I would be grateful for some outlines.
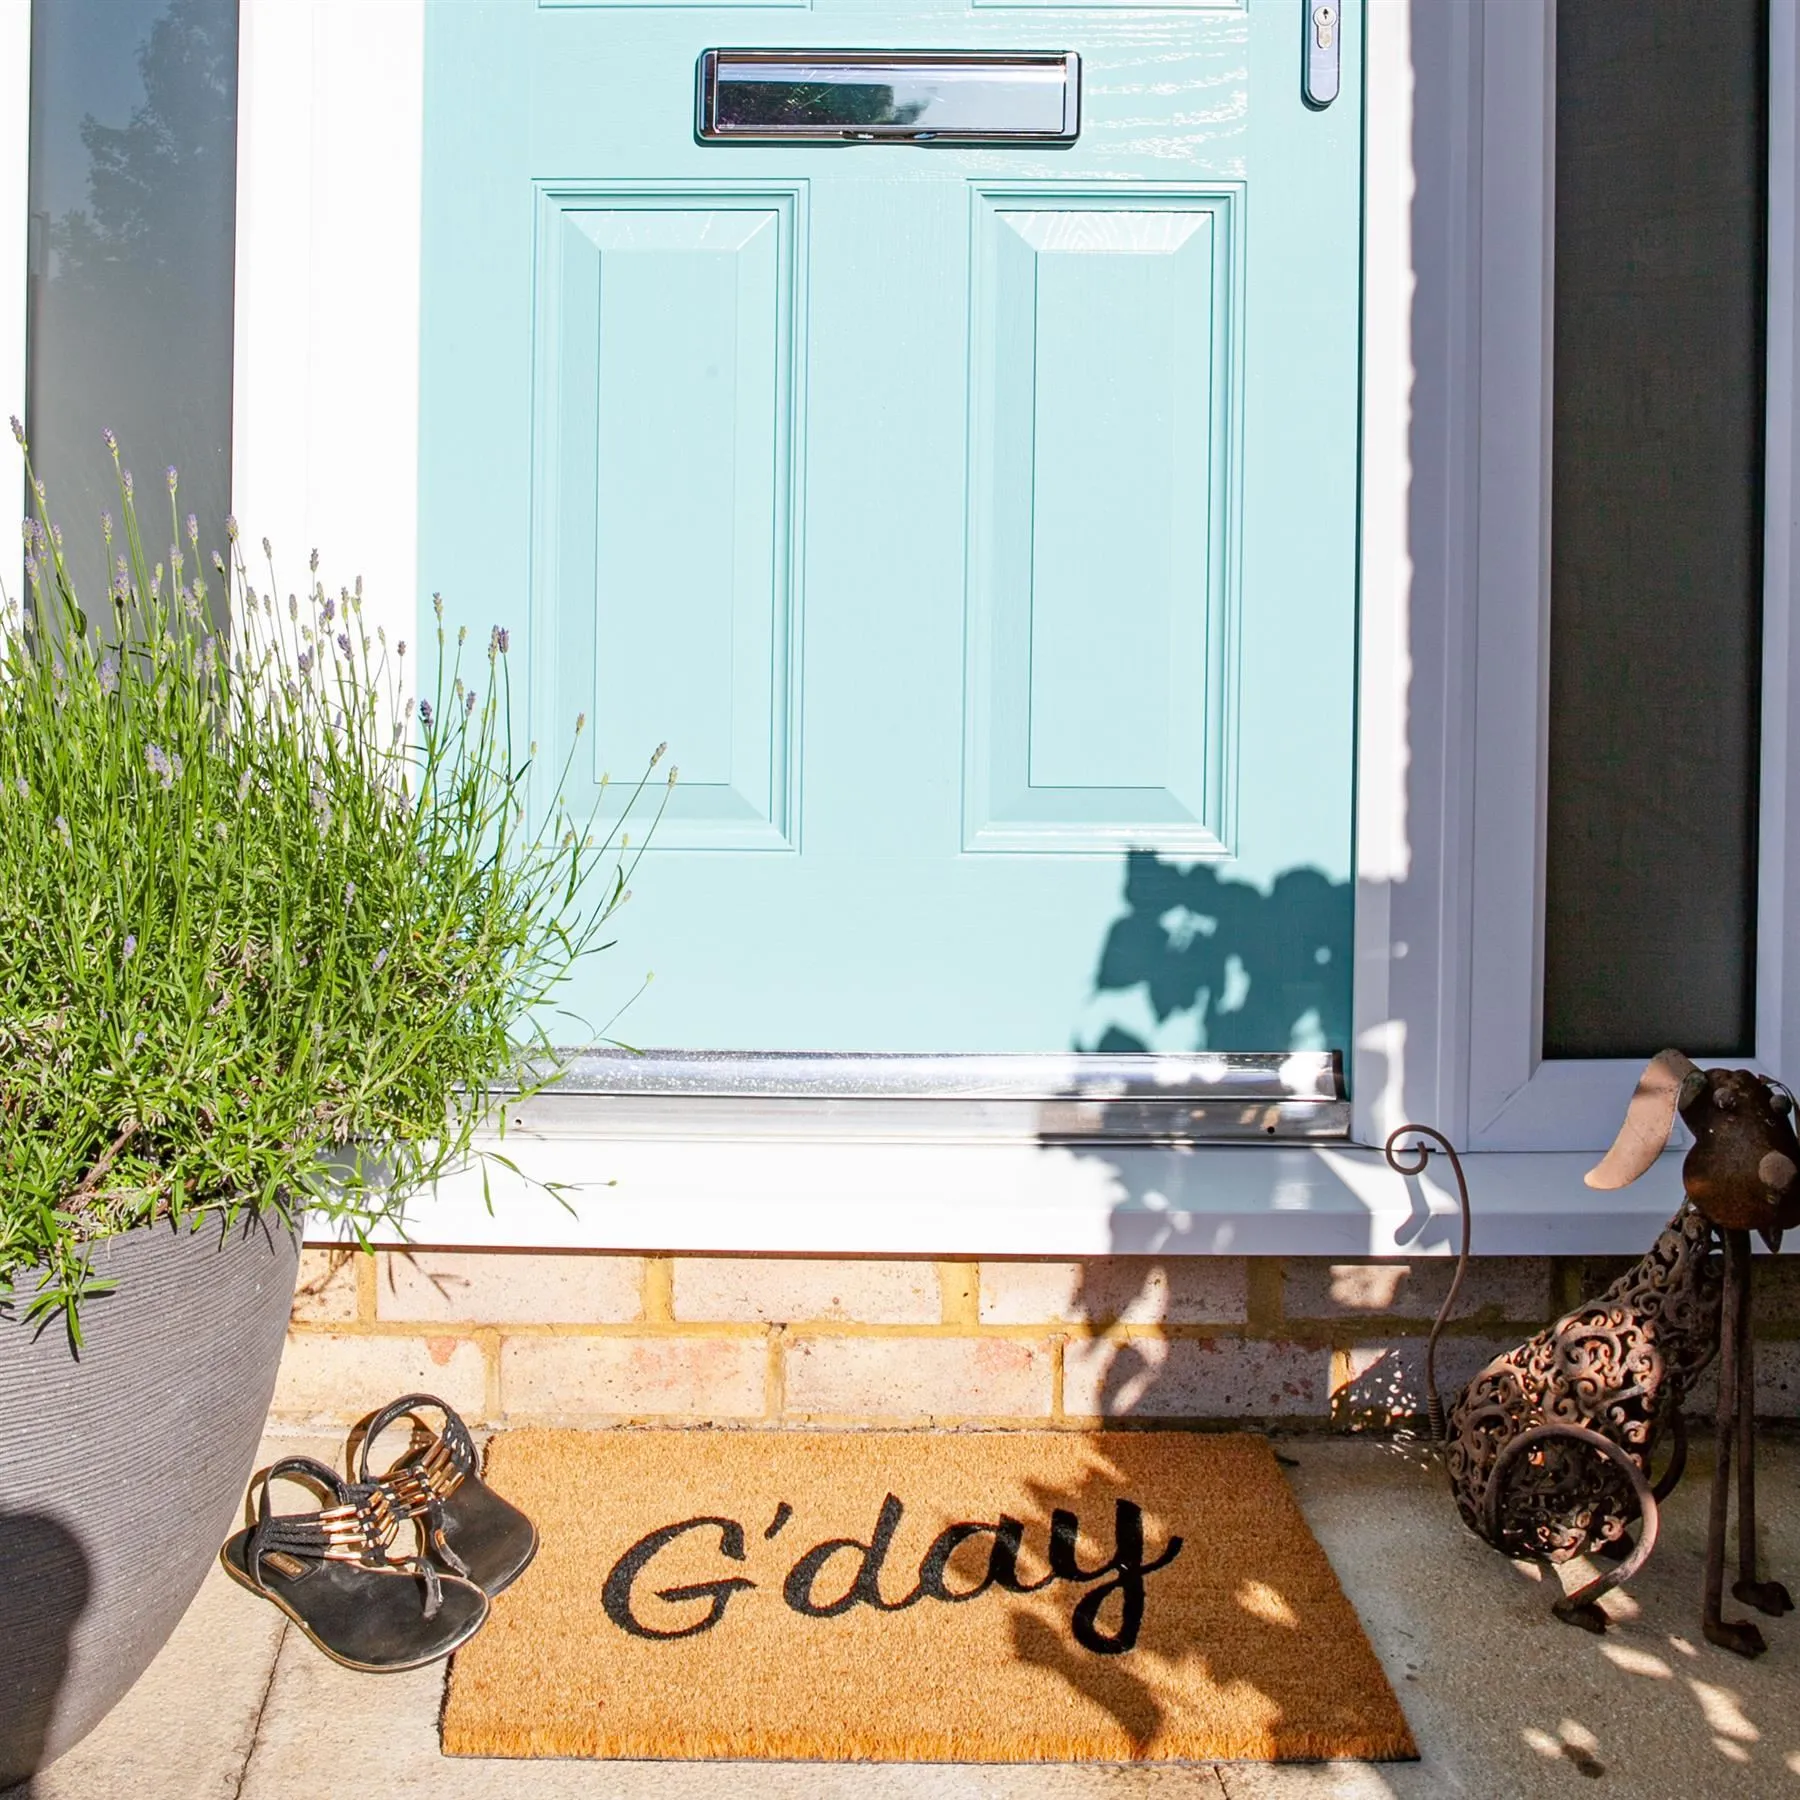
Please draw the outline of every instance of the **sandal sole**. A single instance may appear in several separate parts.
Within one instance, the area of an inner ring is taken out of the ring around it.
[[[460,1629],[451,1641],[424,1654],[400,1660],[367,1661],[344,1653],[323,1639],[310,1621],[279,1590],[256,1581],[241,1561],[250,1533],[240,1530],[222,1546],[218,1557],[227,1574],[241,1587],[276,1606],[320,1652],[341,1665],[363,1673],[401,1673],[429,1665],[451,1655],[477,1633],[488,1617],[486,1595],[475,1585],[449,1574],[442,1577],[443,1581],[481,1596],[483,1603],[466,1629]],[[402,1580],[417,1588],[418,1578],[406,1570],[359,1569],[360,1574],[371,1579]]]

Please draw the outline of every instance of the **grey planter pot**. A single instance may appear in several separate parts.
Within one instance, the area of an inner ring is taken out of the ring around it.
[[[83,1349],[77,1361],[59,1320],[34,1333],[15,1316],[0,1315],[0,1788],[29,1776],[85,1735],[143,1672],[185,1611],[237,1516],[272,1394],[298,1270],[298,1237],[277,1217],[243,1221],[228,1237],[214,1221],[192,1231],[150,1226],[98,1244],[94,1268],[118,1284],[115,1292],[82,1307]]]

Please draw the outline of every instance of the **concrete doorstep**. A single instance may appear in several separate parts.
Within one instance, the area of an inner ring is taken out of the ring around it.
[[[1058,1800],[1192,1796],[1215,1800],[1407,1800],[1609,1794],[1620,1800],[1707,1800],[1800,1792],[1800,1614],[1763,1622],[1770,1653],[1749,1664],[1704,1643],[1698,1617],[1709,1460],[1702,1453],[1665,1511],[1663,1543],[1630,1592],[1603,1601],[1614,1624],[1599,1638],[1557,1623],[1547,1609],[1557,1572],[1503,1560],[1460,1526],[1436,1464],[1415,1439],[1293,1436],[1279,1442],[1304,1510],[1362,1619],[1411,1720],[1424,1760],[1414,1765],[946,1765],[627,1763],[446,1759],[437,1748],[443,1667],[388,1678],[356,1675],[317,1653],[283,1618],[214,1570],[167,1647],[107,1721],[12,1800],[412,1800],[686,1800],[723,1795],[748,1800]],[[1800,1438],[1768,1432],[1761,1446],[1759,1490],[1767,1571],[1800,1589]],[[283,1437],[265,1444],[262,1462],[299,1449],[331,1461],[340,1444]],[[1567,1586],[1586,1578],[1579,1563],[1561,1572]]]

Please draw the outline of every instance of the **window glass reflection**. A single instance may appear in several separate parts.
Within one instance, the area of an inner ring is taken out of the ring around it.
[[[102,591],[108,583],[98,515],[117,508],[115,479],[101,432],[114,429],[143,498],[160,500],[165,465],[179,467],[181,510],[199,515],[203,546],[219,542],[229,501],[238,21],[236,0],[38,0],[32,7],[28,384],[27,423],[38,473],[46,483],[80,593]],[[147,548],[162,517],[144,505]]]

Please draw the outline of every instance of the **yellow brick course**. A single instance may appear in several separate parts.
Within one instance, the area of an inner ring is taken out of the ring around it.
[[[1448,1264],[1372,1259],[941,1259],[414,1251],[368,1254],[308,1249],[274,1410],[289,1422],[348,1422],[408,1387],[434,1391],[484,1425],[531,1419],[602,1423],[674,1419],[766,1427],[823,1424],[1051,1423],[1076,1428],[1119,1418],[1278,1419],[1355,1429],[1415,1415],[1422,1402],[1423,1320],[1447,1281]],[[1576,1260],[1494,1259],[1471,1270],[1471,1308],[1460,1308],[1439,1355],[1445,1390],[1589,1285],[1590,1269]],[[1773,1340],[1759,1359],[1759,1384],[1773,1412],[1800,1413],[1799,1307],[1782,1287],[1759,1334]]]
[[[1107,1257],[1080,1261],[988,1260],[980,1266],[980,1320],[992,1324],[1071,1323],[1244,1323],[1247,1313],[1247,1272],[1245,1259],[1225,1257],[1155,1258]]]
[[[759,1419],[767,1416],[767,1357],[765,1334],[738,1337],[630,1336],[510,1337],[500,1347],[500,1408],[505,1417],[552,1419]]]
[[[1021,1341],[997,1336],[918,1338],[903,1344],[877,1336],[809,1336],[793,1338],[787,1345],[785,1403],[790,1417],[821,1419],[862,1419],[886,1422],[952,1418],[1050,1418],[1052,1409],[1051,1352],[1047,1341]]]
[[[781,1323],[816,1320],[878,1324],[937,1324],[943,1316],[938,1268],[928,1261],[876,1259],[717,1257],[693,1256],[672,1259],[672,1316],[679,1322],[748,1322]]]
[[[1254,1338],[1132,1335],[1127,1337],[1086,1339],[1066,1345],[1063,1408],[1066,1416],[1114,1419],[1127,1416],[1170,1418],[1302,1418],[1326,1416],[1330,1402],[1331,1353],[1326,1348]]]
[[[376,1286],[376,1317],[382,1321],[437,1324],[500,1325],[546,1323],[580,1325],[636,1322],[642,1315],[645,1263],[641,1256],[514,1252],[466,1253],[422,1251],[382,1253]]]
[[[376,1335],[352,1330],[291,1331],[276,1386],[272,1411],[287,1421],[347,1423],[402,1393],[421,1390],[436,1393],[466,1415],[485,1416],[489,1408],[486,1356],[478,1343],[458,1336]]]
[[[348,1250],[307,1247],[302,1253],[292,1317],[295,1323],[318,1325],[353,1323],[358,1319],[358,1253]]]

